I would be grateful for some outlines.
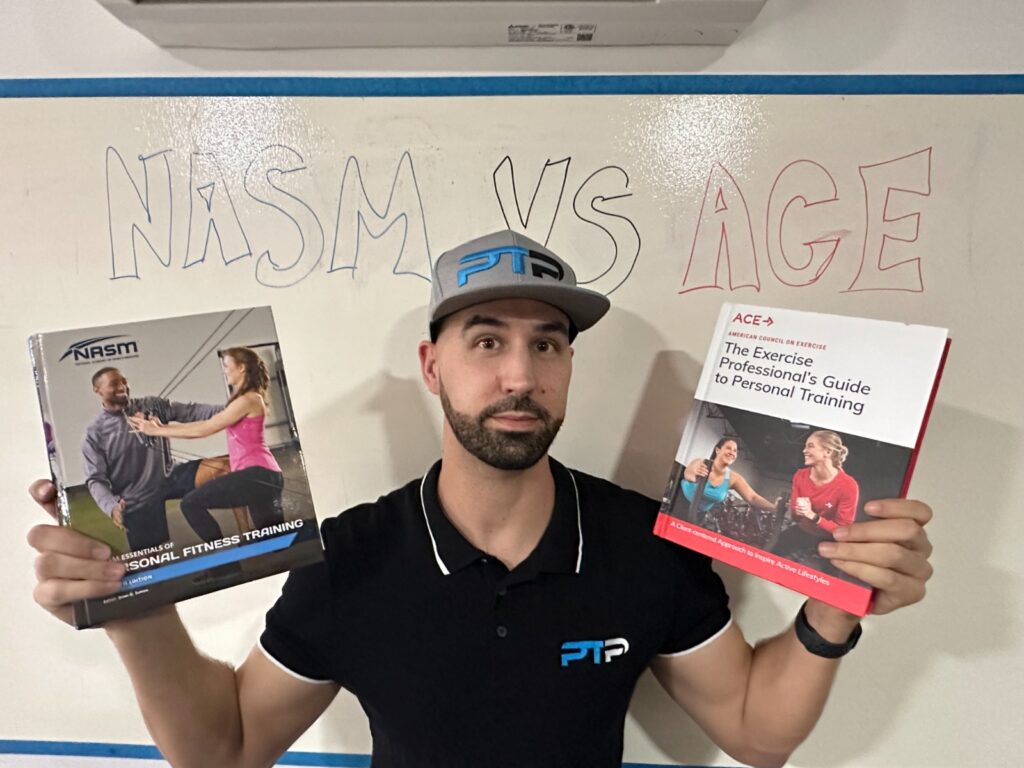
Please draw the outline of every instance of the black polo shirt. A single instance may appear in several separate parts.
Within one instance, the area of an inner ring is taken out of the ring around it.
[[[440,461],[425,476],[370,504],[360,505],[322,524],[327,561],[293,572],[271,611],[260,642],[265,652],[289,672],[312,681],[335,681],[357,695],[370,720],[375,768],[423,767],[598,768],[621,766],[624,719],[636,681],[655,655],[685,652],[717,635],[730,621],[726,593],[707,558],[653,536],[657,502],[550,461],[556,485],[555,512],[536,549],[512,571],[465,540],[446,517],[436,496]]]

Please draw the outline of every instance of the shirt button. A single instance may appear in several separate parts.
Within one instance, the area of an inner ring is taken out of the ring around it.
[[[484,556],[480,558],[480,562],[483,564],[489,563],[488,562],[488,558],[485,556]]]
[[[506,595],[508,590],[507,591],[507,587],[502,586],[504,587],[499,588],[497,592],[498,596],[502,597]]]
[[[499,638],[503,638],[507,637],[508,631],[507,627],[503,625],[498,625],[496,629],[496,633]]]

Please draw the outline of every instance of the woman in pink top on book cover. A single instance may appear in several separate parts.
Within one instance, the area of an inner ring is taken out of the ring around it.
[[[247,506],[256,529],[283,522],[281,502],[284,475],[267,446],[264,435],[264,424],[267,411],[266,394],[269,384],[269,374],[265,364],[254,351],[246,347],[233,347],[222,353],[222,367],[232,393],[225,408],[210,419],[195,422],[165,424],[155,417],[145,418],[141,413],[129,418],[132,426],[147,435],[172,438],[202,438],[226,430],[230,471],[204,484],[185,495],[181,502],[181,509],[188,523],[204,541],[210,542],[222,537],[223,533],[208,509]]]

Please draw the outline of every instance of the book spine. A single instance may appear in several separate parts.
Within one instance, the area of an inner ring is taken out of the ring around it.
[[[42,337],[36,334],[28,339],[29,353],[33,368],[33,376],[37,391],[51,478],[56,490],[55,503],[58,523],[62,526],[71,526],[71,517],[64,479],[64,474],[53,426],[52,411],[50,400]],[[73,603],[73,625],[80,630],[91,625],[87,601],[80,600]]]
[[[934,380],[921,422],[919,432],[910,456],[900,493],[900,498],[906,498],[908,493],[912,475],[915,469],[925,433],[936,398],[938,389],[948,356],[951,341],[947,339],[937,368]]]
[[[29,338],[28,346],[33,369],[33,375],[37,391],[51,477],[56,489],[55,501],[59,523],[64,526],[70,526],[70,514],[64,482],[64,475],[55,436],[53,431],[52,408],[50,403],[42,339],[38,334]]]

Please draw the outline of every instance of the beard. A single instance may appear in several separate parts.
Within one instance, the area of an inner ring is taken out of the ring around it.
[[[126,389],[124,394],[112,394],[107,398],[106,403],[109,409],[120,410],[127,410],[131,402],[130,391]]]
[[[526,395],[510,396],[488,406],[475,416],[457,411],[452,405],[442,383],[439,389],[442,408],[457,440],[468,452],[481,461],[497,469],[513,471],[524,470],[533,466],[544,457],[560,428],[563,420],[553,418],[549,412]],[[484,423],[488,417],[507,411],[515,411],[532,414],[539,419],[541,428],[526,432],[489,429]]]

